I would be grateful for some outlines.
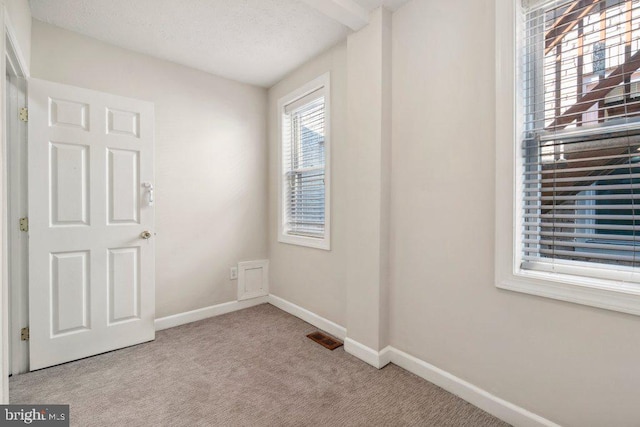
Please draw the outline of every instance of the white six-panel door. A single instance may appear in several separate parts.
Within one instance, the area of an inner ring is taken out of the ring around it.
[[[154,291],[154,213],[152,193],[145,183],[153,185],[154,107],[151,103],[31,78],[29,84],[28,182],[29,218],[29,285],[30,369],[34,370],[154,339],[155,296]]]

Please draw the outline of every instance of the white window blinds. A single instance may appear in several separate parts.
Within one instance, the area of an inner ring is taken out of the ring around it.
[[[323,238],[325,234],[325,134],[325,98],[324,89],[319,89],[286,105],[283,114],[282,125],[283,199],[283,233],[290,235],[317,238]]]
[[[595,267],[613,270],[632,270],[640,264],[640,1],[622,0],[557,0],[526,10],[524,44],[522,54],[524,125],[522,148],[522,268],[552,270],[580,269]]]

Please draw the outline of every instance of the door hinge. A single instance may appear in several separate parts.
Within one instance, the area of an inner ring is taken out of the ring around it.
[[[24,107],[19,109],[19,119],[24,122],[28,122],[28,108]]]
[[[29,341],[29,336],[30,334],[29,327],[26,327],[21,329],[21,341]]]
[[[26,218],[20,218],[19,223],[19,227],[20,231],[27,232],[29,231],[29,222],[28,218],[24,217]]]

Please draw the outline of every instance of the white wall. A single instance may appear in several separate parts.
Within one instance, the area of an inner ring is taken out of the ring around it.
[[[346,180],[348,168],[347,153],[346,117],[347,111],[347,54],[346,43],[342,43],[317,57],[293,72],[269,90],[269,220],[270,292],[275,295],[301,306],[340,325],[345,325],[346,295],[347,233],[347,184]],[[278,242],[277,228],[278,214],[278,151],[277,104],[278,99],[297,89],[296,88],[329,71],[331,78],[331,198],[331,251],[322,250],[282,243]]]
[[[236,282],[229,280],[229,267],[239,261],[267,258],[267,197],[266,90],[232,81],[126,50],[34,20],[31,74],[35,77],[154,102],[156,118],[156,267],[156,317],[161,317],[236,299]]]
[[[548,419],[567,426],[637,426],[640,419],[639,317],[500,290],[494,287],[494,167],[495,163],[494,36],[494,1],[441,1],[413,0],[393,14],[393,60],[392,238],[391,335],[392,345]]]

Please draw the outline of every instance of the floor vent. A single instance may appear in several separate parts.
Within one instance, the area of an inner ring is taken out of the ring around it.
[[[323,333],[318,331],[307,335],[307,337],[328,349],[333,350],[343,345],[343,343]]]

